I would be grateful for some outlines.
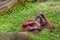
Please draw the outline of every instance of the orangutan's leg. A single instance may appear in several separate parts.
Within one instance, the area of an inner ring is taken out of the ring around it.
[[[33,30],[33,34],[38,35],[40,34],[40,31],[38,30]]]
[[[28,27],[25,27],[23,31],[25,32],[29,32],[29,30],[31,26],[26,26]]]

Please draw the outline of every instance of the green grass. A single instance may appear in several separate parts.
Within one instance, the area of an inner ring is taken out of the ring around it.
[[[29,3],[24,6],[20,7],[20,6],[14,10],[10,10],[4,15],[0,17],[0,32],[21,32],[22,30],[21,24],[27,20],[31,18],[34,18],[38,12],[42,12],[46,17],[55,27],[54,31],[51,33],[50,34],[49,29],[45,28],[40,32],[40,36],[39,37],[33,36],[35,35],[31,35],[29,36],[33,39],[31,40],[60,40],[60,3],[58,2],[47,2],[45,3]],[[12,14],[11,16],[9,15]]]
[[[60,0],[47,0],[50,1],[56,1],[54,2],[59,1],[60,1]]]

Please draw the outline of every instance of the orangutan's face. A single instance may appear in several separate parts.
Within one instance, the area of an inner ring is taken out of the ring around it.
[[[38,18],[42,18],[42,14],[38,13],[37,16]]]

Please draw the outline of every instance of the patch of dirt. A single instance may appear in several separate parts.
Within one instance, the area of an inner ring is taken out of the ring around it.
[[[28,33],[24,32],[16,32],[18,33],[14,32],[9,32],[7,33],[0,33],[0,40],[31,40],[31,39],[28,35]]]

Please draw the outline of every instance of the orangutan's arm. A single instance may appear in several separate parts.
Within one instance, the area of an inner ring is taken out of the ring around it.
[[[51,30],[55,29],[54,28],[54,27],[46,18],[42,13],[43,18],[45,21],[47,28],[49,28]]]

